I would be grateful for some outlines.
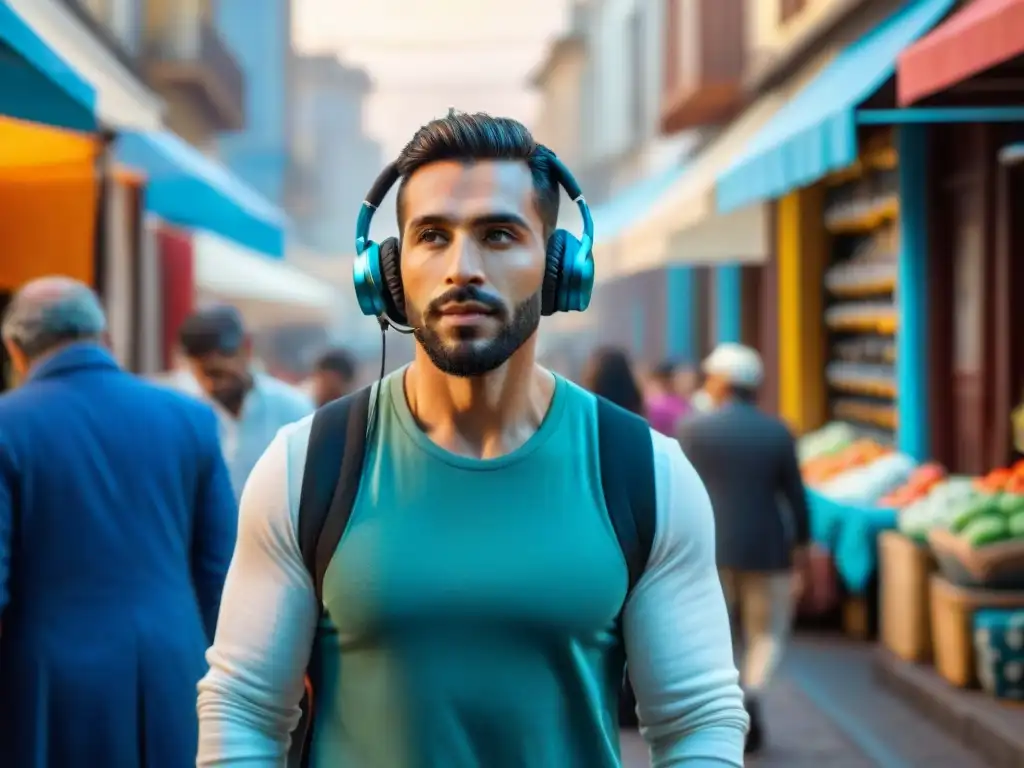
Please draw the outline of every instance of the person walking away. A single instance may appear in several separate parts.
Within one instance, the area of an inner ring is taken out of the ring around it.
[[[2,321],[2,340],[22,384],[0,398],[0,765],[21,768],[187,768],[193,765],[198,726],[194,711],[195,685],[206,670],[203,652],[212,640],[223,584],[235,541],[238,511],[219,447],[216,419],[209,407],[194,398],[123,372],[103,344],[106,321],[97,298],[87,286],[66,278],[46,278],[26,285],[12,300]]]
[[[315,364],[311,382],[314,402],[318,408],[348,394],[352,391],[357,372],[357,366],[355,360],[349,351],[340,347],[335,347],[324,352],[317,360]]]
[[[680,420],[690,412],[690,403],[677,392],[677,367],[672,361],[664,361],[653,370],[650,376],[646,408],[648,418],[653,428],[666,435],[674,437]]]
[[[590,392],[606,399],[623,409],[640,416],[645,416],[643,396],[633,372],[633,366],[626,352],[619,348],[607,346],[596,349],[585,365],[581,383],[584,388]]]
[[[363,209],[369,213],[396,182],[400,239],[367,245],[370,221],[361,217],[359,261],[380,277],[356,282],[364,311],[386,313],[388,321],[415,329],[414,362],[281,432],[256,466],[242,496],[238,545],[228,578],[209,672],[199,686],[200,768],[284,766],[308,671],[312,690],[312,728],[294,736],[309,768],[340,766],[477,768],[620,768],[616,707],[626,657],[655,768],[741,766],[746,724],[724,602],[713,557],[713,516],[705,490],[675,441],[657,434],[638,418],[535,364],[540,316],[589,304],[589,261],[572,234],[557,229],[559,185],[584,209],[583,196],[567,170],[516,120],[452,113],[423,127],[374,184]],[[560,275],[586,291],[570,304]]]
[[[756,350],[736,344],[720,344],[705,361],[706,389],[715,410],[683,421],[678,436],[683,449],[707,487],[715,513],[718,564],[729,608],[743,629],[741,676],[751,723],[747,747],[752,753],[760,748],[764,738],[759,700],[781,659],[790,631],[794,604],[805,573],[809,523],[808,505],[798,465],[795,440],[783,422],[758,410],[754,403],[763,377],[763,366]]]
[[[230,305],[217,305],[199,310],[186,319],[179,330],[179,341],[193,375],[205,395],[215,402],[221,417],[221,441],[235,491],[239,497],[250,472],[279,429],[312,413],[315,408],[310,398],[293,386],[256,370],[252,356],[252,344],[239,311]]]

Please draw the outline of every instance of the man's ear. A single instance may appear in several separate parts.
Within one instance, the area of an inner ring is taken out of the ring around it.
[[[14,375],[14,381],[6,382],[13,386],[27,375],[30,365],[28,359],[22,350],[13,342],[5,339],[3,342],[4,347],[10,362],[10,368]]]
[[[113,344],[112,337],[109,330],[104,330],[100,335],[99,339],[99,343],[104,347],[113,352]]]

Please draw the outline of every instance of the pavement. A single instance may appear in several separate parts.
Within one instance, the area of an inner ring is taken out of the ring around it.
[[[793,643],[779,674],[764,697],[762,708],[766,729],[766,748],[757,756],[746,760],[751,768],[920,768],[984,768],[987,764],[936,725],[908,707],[875,678],[872,645],[831,637],[812,638],[800,637]],[[649,768],[647,749],[637,733],[623,733],[623,768]]]

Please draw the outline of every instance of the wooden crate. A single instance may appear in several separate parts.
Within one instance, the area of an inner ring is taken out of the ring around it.
[[[1024,592],[974,589],[955,586],[939,575],[933,574],[930,579],[932,640],[936,671],[948,682],[960,688],[974,687],[978,683],[973,636],[973,616],[976,611],[985,608],[1024,608]]]
[[[870,613],[871,609],[868,598],[858,595],[849,595],[843,600],[842,621],[843,631],[849,638],[862,641],[870,639],[871,633],[871,618]]]
[[[937,566],[928,546],[917,542],[895,531],[886,531],[881,534],[879,541],[880,636],[882,644],[900,658],[913,662],[924,662],[932,659],[932,641],[929,579]]]

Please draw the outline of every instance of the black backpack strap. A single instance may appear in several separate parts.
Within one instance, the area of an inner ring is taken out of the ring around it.
[[[597,419],[601,478],[608,513],[628,567],[630,594],[646,570],[653,545],[656,523],[656,497],[653,443],[649,424],[645,419],[615,405],[601,397],[597,397]]]
[[[324,574],[347,526],[358,489],[365,457],[366,439],[372,388],[366,387],[320,408],[314,416],[308,444],[299,506],[298,537],[304,563],[314,582],[318,604],[322,603],[322,591]]]

